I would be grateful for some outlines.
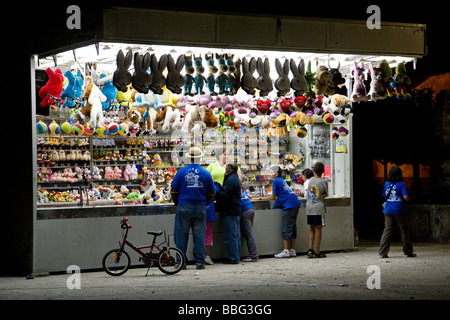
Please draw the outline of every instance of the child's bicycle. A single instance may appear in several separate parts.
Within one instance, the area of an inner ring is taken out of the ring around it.
[[[185,264],[185,257],[181,250],[175,247],[170,247],[164,232],[165,241],[158,245],[156,243],[156,237],[162,235],[164,231],[149,231],[148,234],[153,235],[153,240],[151,245],[136,247],[127,240],[128,231],[132,228],[127,222],[129,218],[125,217],[120,221],[122,232],[122,242],[119,242],[119,248],[111,250],[104,255],[102,262],[102,266],[106,273],[112,276],[120,276],[127,272],[130,267],[131,260],[129,254],[124,249],[125,245],[127,245],[141,256],[139,259],[148,267],[146,275],[147,277],[150,267],[157,265],[156,266],[164,273],[170,275],[176,274],[182,269]],[[160,247],[164,244],[168,245],[162,247]]]

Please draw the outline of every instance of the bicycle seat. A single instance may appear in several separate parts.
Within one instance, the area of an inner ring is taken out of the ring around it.
[[[163,231],[148,231],[147,233],[151,235],[158,236],[162,235]]]

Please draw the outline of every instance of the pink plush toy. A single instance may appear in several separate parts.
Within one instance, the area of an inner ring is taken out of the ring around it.
[[[132,172],[131,167],[130,165],[127,165],[126,168],[123,173],[124,177],[125,180],[128,181],[130,180]]]
[[[62,84],[64,80],[64,78],[60,69],[56,69],[54,73],[49,67],[45,70],[49,78],[48,82],[39,90],[39,97],[43,98],[40,104],[41,107],[50,106],[55,102],[52,97],[56,98],[60,98],[63,88]]]
[[[114,178],[114,173],[113,169],[109,166],[108,165],[105,169],[105,178],[106,180],[110,180]]]
[[[116,166],[114,169],[114,179],[120,179],[122,176],[122,170],[120,169]]]

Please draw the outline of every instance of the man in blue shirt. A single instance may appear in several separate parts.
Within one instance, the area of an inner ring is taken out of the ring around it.
[[[211,174],[205,169],[201,167],[198,163],[203,154],[200,148],[193,146],[185,156],[191,160],[191,164],[178,170],[171,184],[171,192],[174,203],[177,205],[174,230],[176,246],[186,255],[190,229],[192,228],[193,240],[194,246],[193,251],[194,259],[197,269],[204,269],[204,261],[206,257],[205,242],[206,206],[214,199],[215,193],[214,183]]]

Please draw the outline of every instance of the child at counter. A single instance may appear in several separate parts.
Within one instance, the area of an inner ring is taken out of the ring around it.
[[[324,218],[326,211],[324,200],[328,192],[328,187],[327,182],[322,179],[322,176],[324,172],[324,165],[318,161],[314,166],[313,170],[315,176],[309,179],[306,191],[306,195],[307,199],[306,206],[307,224],[310,224],[309,239],[309,248],[307,254],[307,258],[325,258],[326,256],[324,253],[320,252],[321,241],[322,237],[322,227],[325,226],[325,222]],[[315,243],[316,251],[313,250],[314,241]]]
[[[306,199],[307,195],[307,192],[309,183],[309,179],[313,177],[314,176],[314,172],[311,169],[307,168],[302,171],[302,178],[304,182],[303,187],[304,185],[304,196]]]
[[[259,200],[278,200],[280,205],[283,210],[282,223],[282,236],[284,249],[278,254],[273,255],[276,258],[287,258],[296,256],[295,243],[297,235],[297,229],[296,222],[298,213],[301,203],[297,196],[287,184],[285,180],[281,177],[282,169],[278,166],[273,166],[270,170],[272,171],[273,187],[272,195],[264,197],[259,197]]]

